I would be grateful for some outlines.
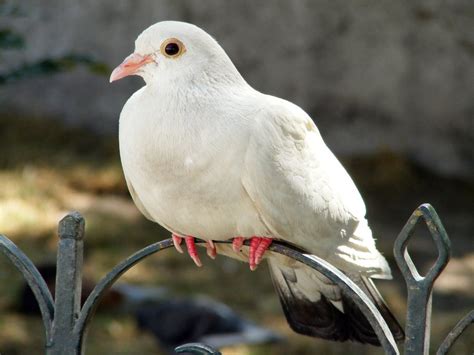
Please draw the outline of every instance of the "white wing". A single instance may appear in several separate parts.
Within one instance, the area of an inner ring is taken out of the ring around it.
[[[362,272],[368,276],[390,278],[390,270],[385,260],[376,249],[372,234],[365,217],[365,205],[351,178],[323,141],[315,125],[308,115],[298,107],[286,101],[265,95],[269,107],[261,111],[255,121],[255,125],[246,156],[242,183],[259,212],[262,219],[276,237],[298,245],[306,250],[327,260],[347,272]]]

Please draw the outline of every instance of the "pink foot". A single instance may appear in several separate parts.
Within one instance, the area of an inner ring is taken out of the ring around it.
[[[172,234],[172,238],[174,246],[179,253],[183,253],[183,250],[180,245],[182,243],[183,239],[183,238],[175,234]]]
[[[212,240],[208,240],[210,241],[206,241],[206,248],[207,254],[211,259],[215,259],[217,254],[216,248]]]
[[[186,238],[185,236],[185,241],[187,248],[189,256],[193,259],[194,263],[199,267],[203,266],[202,265],[196,249],[195,241],[194,240],[195,238],[191,236],[187,236]]]
[[[244,242],[244,237],[235,237],[233,240],[232,245],[232,249],[233,247],[234,252],[239,253]]]
[[[272,238],[262,237],[255,237],[255,236],[251,238],[249,254],[249,262],[250,268],[253,272],[260,263],[263,258],[265,252],[272,243]]]

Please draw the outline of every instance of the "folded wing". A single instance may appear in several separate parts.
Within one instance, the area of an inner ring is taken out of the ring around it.
[[[365,216],[365,205],[351,178],[323,141],[315,125],[307,114],[295,105],[279,99],[268,97],[268,110],[262,110],[256,120],[246,157],[242,183],[264,222],[274,237],[293,244],[328,261],[343,271],[355,281],[373,301],[389,325],[396,339],[403,340],[403,331],[368,277],[391,278],[390,269],[384,257],[378,252]],[[307,267],[281,258],[271,258],[269,262],[274,284],[278,292],[284,312],[291,327],[297,332],[307,335],[340,341],[353,340],[364,343],[379,344],[376,334],[366,319],[351,299],[346,297],[336,285],[322,275]]]

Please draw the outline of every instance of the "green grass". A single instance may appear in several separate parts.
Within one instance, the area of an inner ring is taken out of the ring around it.
[[[70,210],[79,210],[86,218],[84,277],[97,281],[121,260],[144,246],[169,236],[163,229],[142,217],[129,198],[122,174],[118,155],[117,138],[97,135],[86,129],[64,127],[56,121],[13,117],[0,117],[0,233],[7,235],[36,263],[55,261],[57,240],[56,231],[58,220]],[[467,284],[459,291],[466,304],[449,304],[449,290],[436,290],[442,295],[440,303],[436,303],[433,318],[433,343],[438,344],[452,325],[472,306],[473,294],[471,273],[462,273],[474,264],[472,243],[469,239],[473,226],[466,208],[474,195],[472,185],[431,176],[401,157],[386,152],[379,155],[349,160],[345,162],[361,189],[368,205],[369,217],[381,248],[395,267],[390,251],[396,234],[418,203],[428,200],[435,204],[453,239],[454,266],[443,282],[449,284],[449,277],[458,277]],[[258,346],[241,346],[224,350],[224,354],[352,354],[356,353],[379,354],[381,349],[354,344],[339,344],[296,335],[287,326],[265,265],[252,274],[244,264],[219,256],[215,263],[200,253],[205,265],[198,270],[189,259],[169,249],[149,258],[126,273],[121,280],[136,284],[165,286],[182,295],[204,294],[224,302],[250,318],[279,332],[287,337],[287,342],[278,345]],[[43,332],[41,320],[36,317],[23,316],[15,312],[14,308],[22,282],[21,277],[5,259],[0,257],[0,350],[1,354],[42,354]],[[152,336],[139,331],[130,317],[106,312],[98,312],[88,337],[87,348],[89,354],[159,354]],[[381,290],[400,319],[404,319],[405,293],[403,284],[395,272],[396,281],[381,283]],[[468,349],[474,349],[474,340],[464,336],[454,354],[466,354]],[[419,257],[427,263],[433,255],[423,255],[423,249]]]

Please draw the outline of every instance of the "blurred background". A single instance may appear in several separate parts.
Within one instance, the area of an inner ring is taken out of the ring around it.
[[[395,281],[379,282],[378,287],[403,324],[406,310],[405,286],[392,256],[393,242],[412,211],[423,202],[434,204],[452,240],[452,260],[434,287],[432,346],[438,345],[459,318],[474,306],[474,2],[470,0],[445,0],[398,2],[386,0],[329,1],[325,0],[255,2],[251,1],[78,0],[0,0],[0,231],[20,246],[37,264],[48,265],[56,261],[56,223],[70,210],[78,210],[86,217],[85,276],[93,284],[123,258],[145,245],[170,236],[166,232],[141,216],[130,199],[121,170],[117,139],[118,117],[125,100],[144,83],[137,77],[108,84],[110,70],[133,50],[135,37],[150,24],[167,19],[191,22],[205,29],[219,41],[248,82],[256,89],[297,103],[312,116],[328,145],[343,162],[366,200],[368,217],[380,248],[394,269]],[[148,259],[127,272],[120,282],[142,287],[166,287],[181,297],[204,294],[233,308],[236,312],[285,337],[283,343],[254,346],[242,345],[224,348],[224,354],[305,354],[382,353],[372,346],[333,343],[297,335],[288,328],[265,266],[252,273],[246,265],[221,257],[214,261],[203,258],[205,266],[198,270],[189,258],[170,250]],[[5,354],[39,354],[44,345],[41,319],[36,316],[23,314],[21,305],[22,279],[4,257],[0,257],[0,353]],[[135,316],[102,306],[88,335],[88,354],[164,354],[151,332],[138,328]],[[422,226],[409,248],[418,267],[425,271],[437,257],[436,249]],[[452,352],[466,355],[474,349],[473,331],[463,336]]]

